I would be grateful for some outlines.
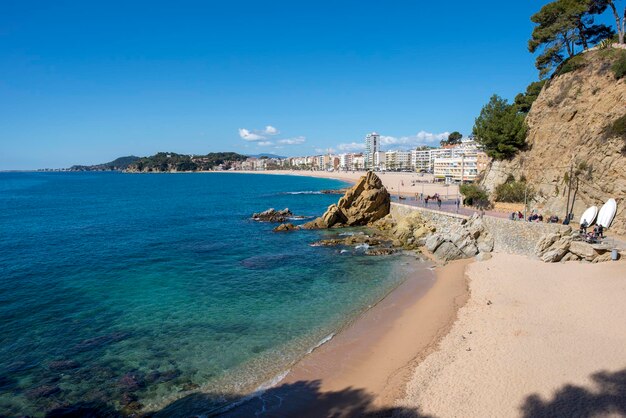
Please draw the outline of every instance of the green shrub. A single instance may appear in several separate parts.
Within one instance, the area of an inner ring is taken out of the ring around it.
[[[587,64],[586,60],[584,56],[579,54],[569,58],[564,61],[563,62],[556,71],[555,74],[559,76],[576,70],[582,68]]]
[[[528,187],[526,182],[518,181],[508,181],[496,187],[495,192],[495,200],[499,202],[522,203],[527,199],[529,201],[534,198],[534,191],[532,188]]]
[[[618,80],[626,76],[626,52],[622,51],[618,54],[618,57],[616,61],[612,65],[611,69],[614,74],[615,78]]]
[[[460,191],[463,196],[463,204],[470,206],[487,207],[489,204],[489,195],[487,191],[479,185],[473,184],[464,184],[460,186]]]
[[[616,136],[621,137],[626,141],[626,114],[625,114],[613,122],[605,128],[605,132],[610,136]]]
[[[607,38],[598,43],[598,49],[603,50],[609,48],[613,43],[613,42],[612,38]]]

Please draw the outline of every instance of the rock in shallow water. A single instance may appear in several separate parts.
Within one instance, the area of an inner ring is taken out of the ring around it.
[[[56,394],[62,391],[58,386],[50,385],[44,385],[30,390],[26,392],[26,396],[31,399],[46,398],[55,394]]]
[[[298,227],[297,227],[291,223],[286,223],[282,224],[273,229],[274,232],[285,232],[292,231],[298,229]]]
[[[369,249],[365,251],[365,255],[372,256],[380,256],[391,255],[396,253],[396,250],[393,248],[377,248],[373,249]]]
[[[284,222],[294,215],[288,208],[278,211],[273,208],[271,208],[259,213],[255,213],[252,215],[252,219],[263,222]]]
[[[78,362],[71,360],[55,360],[57,361],[53,361],[48,364],[49,369],[56,371],[63,371],[75,369],[81,366]]]
[[[388,215],[390,210],[390,195],[380,180],[373,172],[369,171],[366,175],[361,177],[358,183],[347,191],[343,197],[339,199],[338,203],[331,205],[323,216],[316,219],[303,225],[302,229],[323,229],[338,226],[361,226],[370,224]]]

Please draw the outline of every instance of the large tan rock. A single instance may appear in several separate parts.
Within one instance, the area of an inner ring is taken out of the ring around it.
[[[445,241],[435,250],[434,254],[436,258],[445,262],[460,259],[465,257],[464,253],[452,243],[448,241]]]
[[[543,254],[540,258],[545,262],[556,262],[560,261],[568,253],[572,240],[572,236],[563,236],[557,241],[552,244]]]
[[[569,251],[574,254],[581,258],[583,258],[588,261],[591,261],[598,256],[597,252],[594,249],[591,244],[585,242],[579,241],[573,241],[570,245]]]
[[[337,226],[362,226],[371,224],[388,215],[390,210],[390,196],[380,179],[371,171],[361,178],[358,183],[347,191],[344,196],[339,199],[338,203],[330,206],[323,216],[303,225],[302,228],[307,229],[320,229],[329,228]]]

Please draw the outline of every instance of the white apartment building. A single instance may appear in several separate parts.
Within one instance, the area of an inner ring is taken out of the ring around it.
[[[375,169],[385,170],[387,166],[386,163],[386,152],[382,151],[379,151],[374,154],[374,165],[370,168]]]
[[[365,156],[363,155],[358,155],[353,156],[353,165],[352,169],[355,170],[360,170],[364,169],[365,165]]]
[[[352,169],[353,159],[354,154],[348,153],[344,153],[339,155],[339,160],[340,158],[339,164],[339,168],[342,170],[350,170]]]
[[[463,156],[465,155],[458,157],[436,158],[434,161],[434,177],[436,181],[445,181],[446,183],[467,182],[474,182],[478,174],[478,158],[475,156]]]
[[[427,171],[431,169],[431,149],[421,150],[416,149],[411,151],[411,164],[412,168],[416,171]]]
[[[375,160],[375,154],[380,151],[380,136],[377,132],[373,132],[366,135],[365,142],[365,168],[372,169],[376,167]]]
[[[385,166],[386,170],[405,170],[411,168],[411,151],[387,151],[385,154]]]

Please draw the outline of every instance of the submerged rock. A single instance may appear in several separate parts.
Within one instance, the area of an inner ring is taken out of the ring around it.
[[[134,391],[139,389],[145,386],[145,381],[137,374],[131,373],[127,373],[118,380],[118,385],[125,390],[130,391]]]
[[[59,371],[63,371],[75,369],[81,366],[78,362],[71,360],[57,360],[49,363],[48,366],[50,370]]]
[[[347,191],[343,197],[339,199],[338,203],[330,206],[322,216],[314,220],[303,225],[302,229],[323,229],[341,226],[362,226],[370,224],[388,215],[390,210],[390,195],[380,180],[373,172],[369,171],[366,175],[361,177],[358,183]]]
[[[126,339],[130,334],[125,332],[112,332],[112,333],[105,335],[87,339],[81,342],[74,347],[76,351],[83,351],[92,349],[96,348]]]
[[[55,394],[56,394],[62,391],[58,386],[50,385],[43,385],[36,388],[30,390],[26,392],[26,396],[31,399],[46,398]]]

